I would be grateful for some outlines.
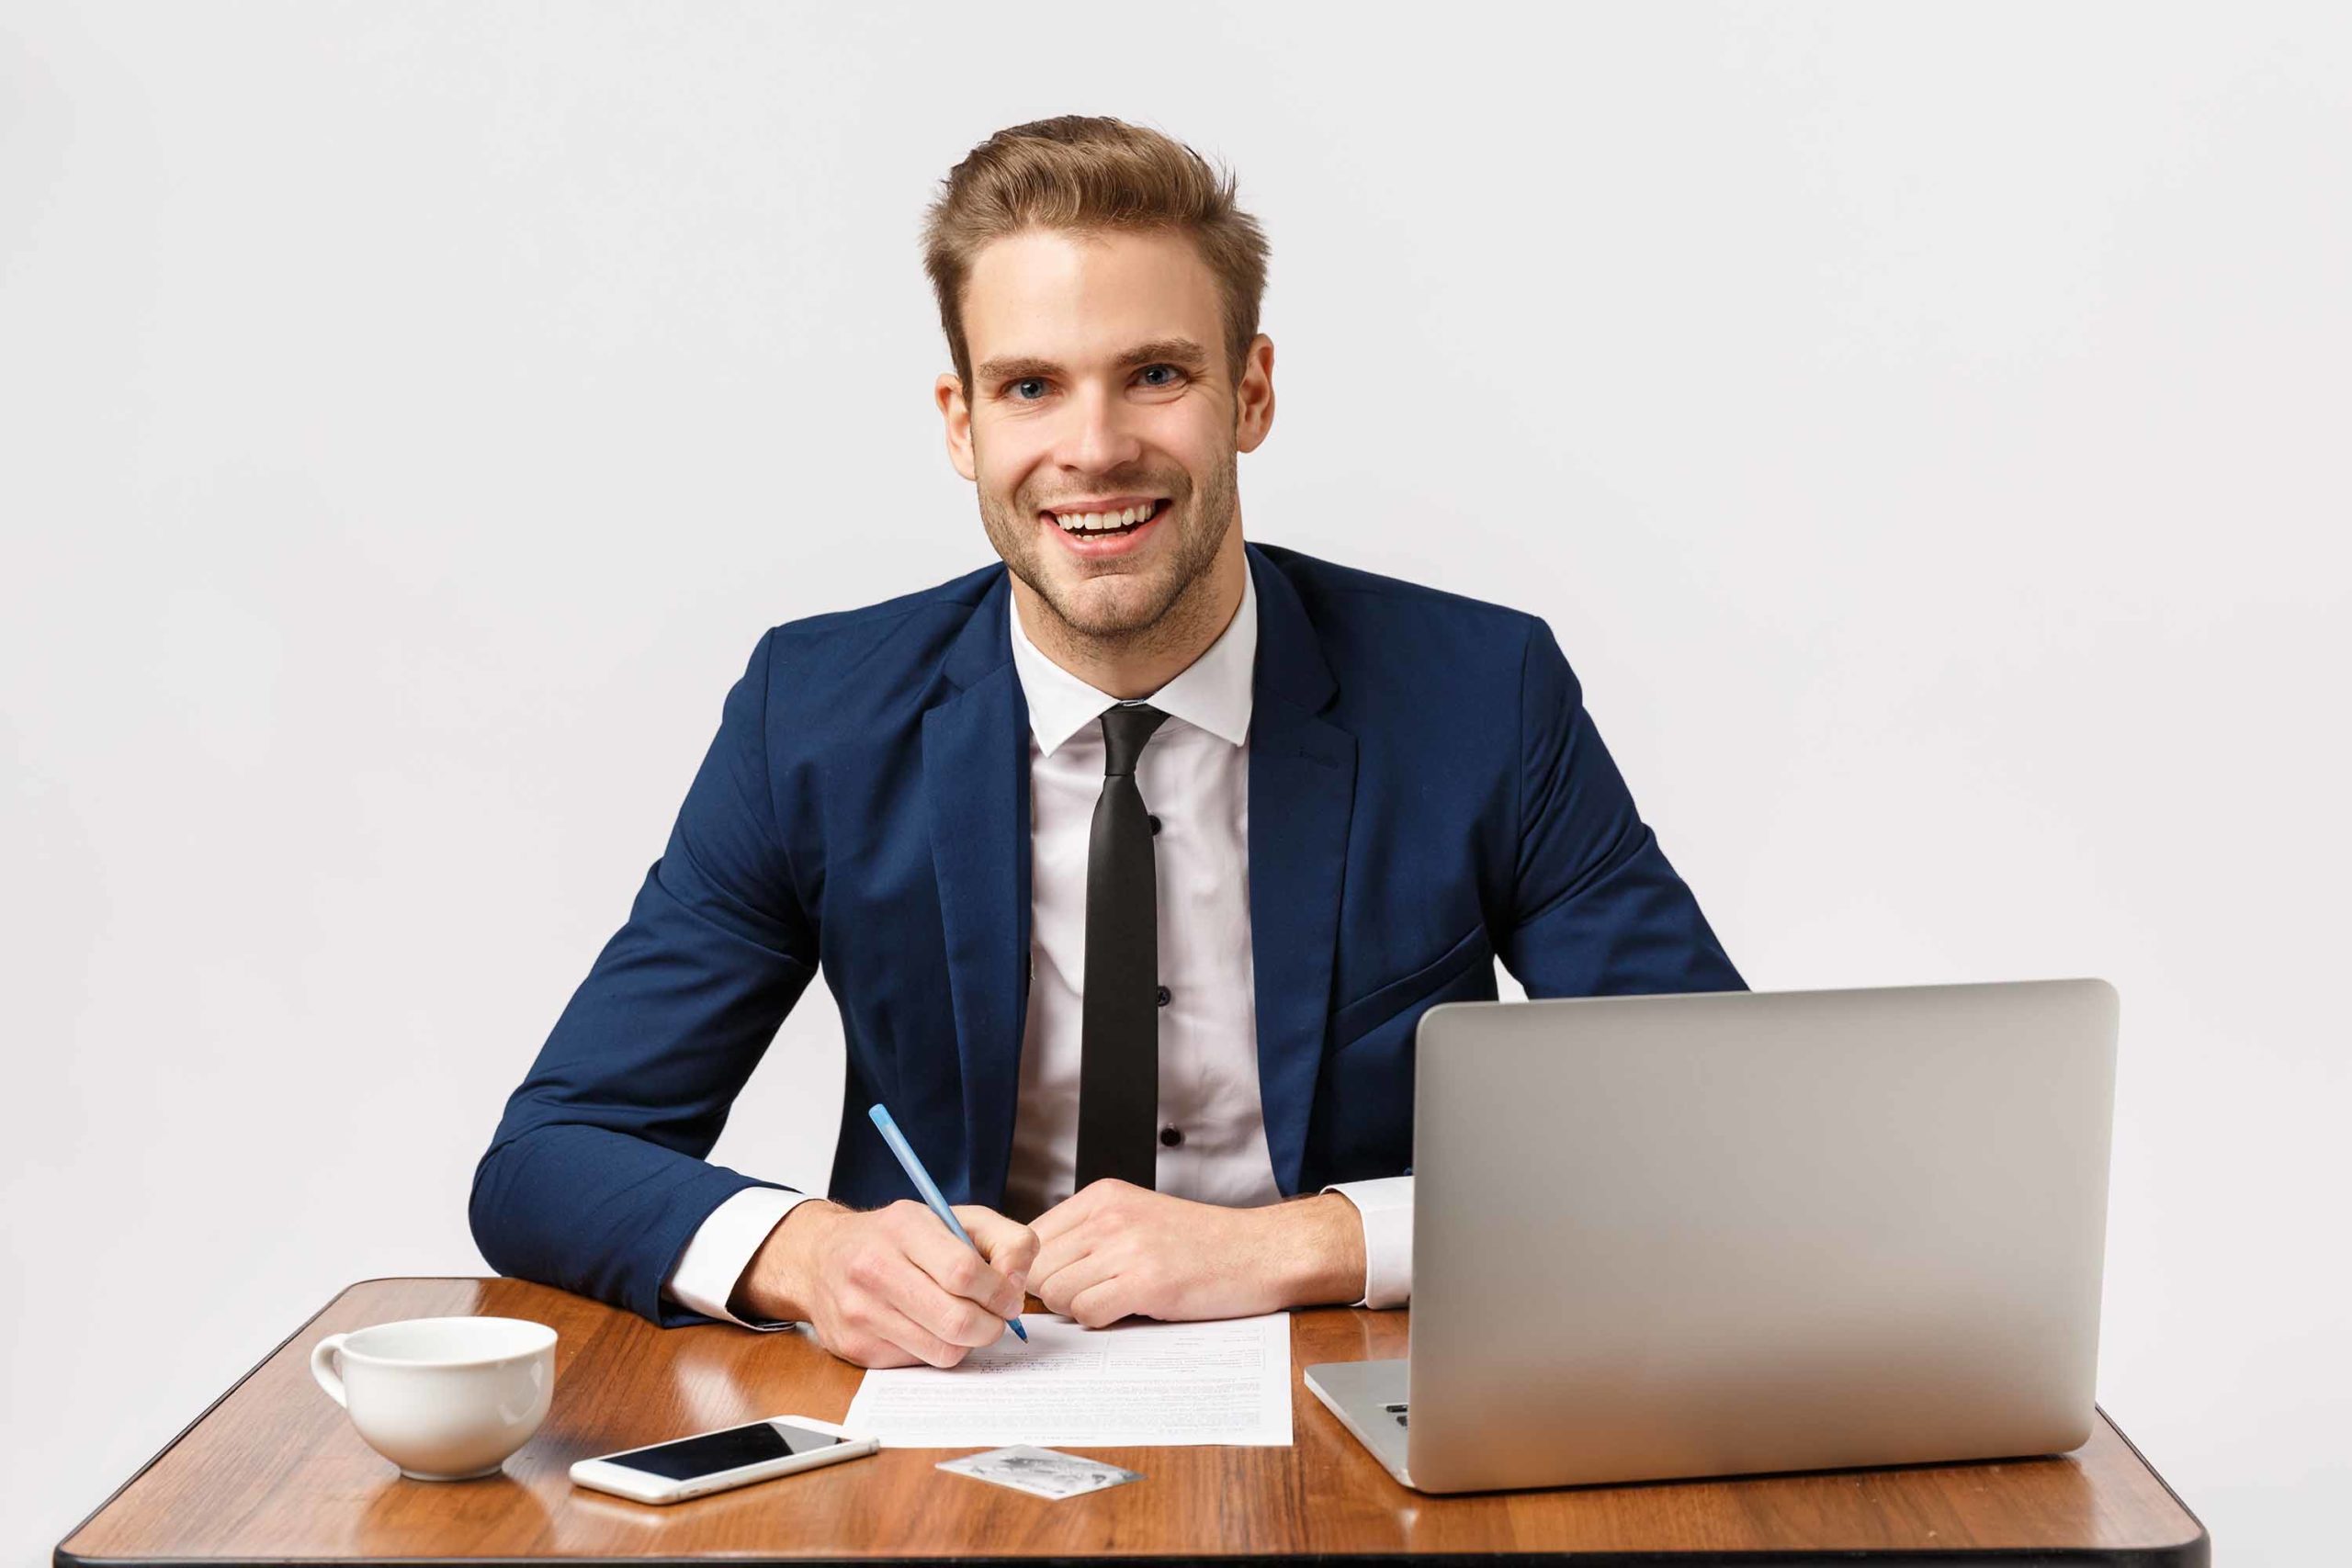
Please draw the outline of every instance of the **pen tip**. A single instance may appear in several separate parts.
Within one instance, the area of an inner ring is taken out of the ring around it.
[[[1011,1321],[1010,1325],[1012,1331],[1023,1342],[1026,1343],[1028,1339],[1025,1330],[1018,1318]]]

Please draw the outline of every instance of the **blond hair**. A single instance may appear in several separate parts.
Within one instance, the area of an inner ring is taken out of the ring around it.
[[[1189,236],[1218,284],[1230,383],[1238,386],[1249,345],[1257,334],[1270,249],[1259,222],[1235,205],[1236,179],[1229,170],[1221,175],[1191,148],[1158,131],[1104,117],[1064,116],[1001,130],[975,148],[945,178],[922,223],[922,251],[956,374],[968,398],[975,396],[963,321],[964,292],[979,250],[995,240],[1034,229],[1065,232],[1152,231]]]

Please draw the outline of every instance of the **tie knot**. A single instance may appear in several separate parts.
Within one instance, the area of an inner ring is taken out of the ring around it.
[[[1104,711],[1099,719],[1105,742],[1105,777],[1133,775],[1141,749],[1169,715],[1146,704],[1117,705]]]

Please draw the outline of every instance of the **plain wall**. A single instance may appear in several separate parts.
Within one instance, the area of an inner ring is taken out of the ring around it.
[[[1060,112],[1109,113],[1162,129],[1231,166],[1270,235],[1277,420],[1240,473],[1247,535],[1543,614],[1665,849],[1758,988],[2100,975],[2123,998],[2099,1396],[2240,1564],[2298,1562],[2345,1529],[2346,1074],[2346,436],[2352,430],[2352,37],[2340,6],[1298,7],[15,4],[0,7],[0,926],[6,943],[5,1557],[34,1562],[211,1399],[351,1280],[484,1270],[465,1222],[469,1177],[503,1104],[655,857],[734,677],[765,626],[928,586],[992,559],[931,400],[946,356],[915,248],[921,210],[949,167],[994,129]],[[840,1030],[820,984],[785,1026],[714,1157],[797,1186],[823,1183],[838,1102]]]

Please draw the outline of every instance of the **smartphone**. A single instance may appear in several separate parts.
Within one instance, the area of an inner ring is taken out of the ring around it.
[[[832,1424],[792,1414],[580,1461],[569,1469],[573,1483],[650,1504],[666,1504],[874,1453],[879,1438],[855,1436]]]

